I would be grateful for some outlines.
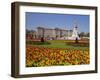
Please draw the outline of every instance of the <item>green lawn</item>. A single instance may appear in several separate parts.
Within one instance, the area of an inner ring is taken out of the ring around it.
[[[41,44],[43,45],[39,44],[41,45],[36,45],[36,43],[31,45],[44,47],[55,48],[68,48],[81,49],[89,49],[89,47],[83,47],[77,46],[77,47],[65,44],[68,42],[72,42],[68,40],[50,40],[46,42],[51,43],[49,44]],[[28,44],[28,43],[27,42],[27,44]]]

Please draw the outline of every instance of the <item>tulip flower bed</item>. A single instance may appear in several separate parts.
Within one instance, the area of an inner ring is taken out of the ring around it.
[[[42,47],[30,45],[27,45],[26,48],[26,67],[36,67],[51,66],[55,66],[59,65],[57,66],[64,65],[62,66],[67,65],[76,65],[89,64],[90,62],[90,60],[89,49],[81,49],[83,50],[79,49],[81,50],[69,48],[54,48]]]

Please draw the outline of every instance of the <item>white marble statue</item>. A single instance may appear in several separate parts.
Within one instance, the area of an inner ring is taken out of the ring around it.
[[[78,30],[77,31],[77,27],[76,25],[73,29],[73,32],[71,37],[74,41],[76,38],[79,39]]]

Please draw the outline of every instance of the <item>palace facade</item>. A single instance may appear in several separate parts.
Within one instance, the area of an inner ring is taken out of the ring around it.
[[[53,29],[49,28],[39,27],[38,26],[36,32],[35,30],[27,31],[26,32],[26,37],[36,38],[40,38],[43,37],[49,40],[56,39],[63,39],[69,37],[71,37],[73,32],[73,30],[66,30],[58,28]]]
[[[38,37],[43,37],[49,39],[60,39],[66,37],[71,37],[72,35],[72,30],[66,30],[58,28],[52,29],[48,28],[38,27],[37,30]]]

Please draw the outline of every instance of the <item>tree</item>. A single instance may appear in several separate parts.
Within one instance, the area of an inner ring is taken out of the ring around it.
[[[44,37],[41,37],[41,42],[44,42]]]
[[[44,42],[44,31],[45,31],[43,27],[42,31],[43,33],[41,38],[41,42]]]
[[[76,36],[75,43],[78,43],[78,38]]]
[[[85,35],[84,31],[83,33],[82,31],[79,35],[79,37],[84,37]]]
[[[86,33],[86,37],[89,37],[90,34],[88,33]]]
[[[90,33],[89,35],[89,32],[85,33],[86,32],[81,32],[79,35],[79,37],[89,37]]]

